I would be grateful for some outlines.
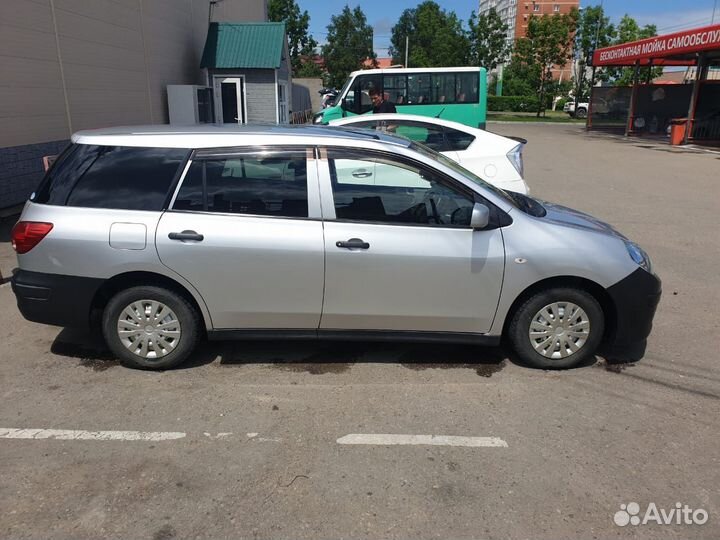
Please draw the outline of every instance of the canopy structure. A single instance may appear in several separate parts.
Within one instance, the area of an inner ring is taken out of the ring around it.
[[[638,85],[640,67],[681,66],[696,66],[694,82],[691,89],[687,88],[687,107],[682,115],[687,117],[687,127],[684,138],[685,143],[691,138],[720,139],[720,83],[707,80],[710,66],[720,63],[720,24],[649,38],[595,50],[592,59],[593,70],[599,67],[616,67],[631,66],[635,67],[635,75],[631,93],[626,101],[627,109],[626,134],[634,133],[639,124],[645,126],[646,118],[639,122],[636,116],[638,95],[638,88],[651,86],[649,82],[645,85]],[[590,103],[590,110],[588,116],[588,127],[592,125],[592,111],[594,101],[596,110],[607,106],[607,99],[595,96],[602,92],[593,87]],[[677,108],[678,101],[681,97],[679,92],[675,92],[674,108]],[[644,92],[654,100],[661,94]],[[699,123],[704,123],[701,130],[696,129]],[[702,112],[702,119],[697,115]]]

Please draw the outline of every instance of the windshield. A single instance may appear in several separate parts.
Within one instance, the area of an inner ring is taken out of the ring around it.
[[[411,142],[410,147],[416,151],[439,162],[484,188],[492,192],[509,204],[518,209],[517,201],[507,192],[489,183],[470,171],[463,167],[457,162],[443,155],[420,143],[415,142]]]
[[[338,105],[339,104],[342,97],[344,97],[346,92],[350,85],[353,79],[353,77],[349,77],[346,81],[342,88],[337,95],[335,101]]]

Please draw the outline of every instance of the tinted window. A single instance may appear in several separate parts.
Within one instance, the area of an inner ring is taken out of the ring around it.
[[[369,157],[364,153],[341,150],[329,150],[329,154],[335,209],[337,219],[450,227],[469,227],[473,204],[472,197],[445,182],[436,172],[425,168],[388,159],[384,157]]]
[[[65,205],[69,194],[76,181],[82,176],[97,157],[101,147],[89,145],[71,145],[64,151],[49,170],[35,193],[31,196],[31,200],[38,203],[54,205]]]
[[[449,149],[445,140],[442,127],[430,124],[418,122],[410,122],[400,121],[394,129],[395,134],[401,135],[411,140],[422,143],[436,151],[441,152]]]
[[[307,165],[305,152],[281,152],[261,156],[253,154],[240,155],[224,158],[213,158],[194,160],[184,180],[173,207],[178,210],[185,210],[290,217],[308,217],[307,188]]]
[[[135,148],[76,144],[69,148],[58,160],[48,173],[32,200],[39,203],[85,207],[139,210],[158,210],[162,209],[172,182],[179,166],[184,160],[189,151],[181,149]]]
[[[459,151],[466,150],[475,139],[473,135],[465,132],[445,127],[444,130],[449,149],[455,151]]]
[[[80,173],[66,202],[67,206],[136,210],[161,210],[167,197],[169,189],[180,165],[188,154],[188,150],[180,149],[117,147],[102,146],[85,149],[79,144],[78,155],[87,155],[84,164],[92,158],[84,173]]]

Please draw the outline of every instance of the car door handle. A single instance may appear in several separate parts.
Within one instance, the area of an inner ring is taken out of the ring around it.
[[[354,249],[352,248],[361,249],[369,249],[370,245],[369,243],[365,242],[361,239],[353,238],[346,241],[336,241],[336,247],[341,248]]]
[[[352,176],[356,178],[366,178],[370,176],[372,176],[372,172],[371,172],[366,169],[358,169],[354,171],[353,170]]]
[[[179,240],[183,241],[188,240],[197,241],[199,242],[204,240],[204,235],[198,233],[192,230],[185,230],[181,232],[170,232],[167,237],[172,240]]]

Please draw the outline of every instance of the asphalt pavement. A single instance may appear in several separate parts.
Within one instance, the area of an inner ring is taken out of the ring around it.
[[[717,340],[720,318],[720,236],[720,154],[586,133],[574,125],[490,124],[489,130],[527,138],[525,173],[533,195],[582,210],[609,222],[647,250],[663,282],[664,291],[645,358],[634,364],[608,365],[602,358],[575,370],[549,372],[517,366],[503,349],[448,345],[282,342],[206,343],[182,369],[158,373],[129,370],[118,365],[93,335],[26,322],[17,311],[9,285],[0,285],[0,538],[146,538],[156,540],[176,538],[383,538],[412,539],[717,538],[720,534],[720,351]],[[695,524],[676,523],[676,504],[691,510]],[[643,521],[653,506],[671,522]],[[0,260],[8,260],[7,234],[0,238]]]

